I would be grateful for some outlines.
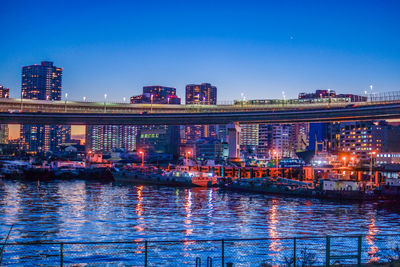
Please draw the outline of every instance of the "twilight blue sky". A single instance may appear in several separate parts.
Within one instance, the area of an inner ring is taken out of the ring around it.
[[[178,95],[184,98],[184,86],[188,83],[210,82],[218,87],[219,100],[239,99],[242,92],[248,98],[282,98],[282,89],[290,99],[302,91],[311,91],[321,88],[330,88],[340,92],[362,93],[372,83],[376,92],[400,90],[400,1],[393,0],[359,1],[322,0],[270,1],[207,1],[75,1],[71,0],[43,1],[0,0],[0,84],[11,88],[11,96],[18,97],[20,93],[21,67],[45,60],[54,61],[56,66],[63,67],[63,90],[69,94],[69,99],[81,100],[84,95],[90,100],[102,100],[105,92],[110,100],[119,101],[141,92],[141,87],[145,85],[161,85],[177,87]]]

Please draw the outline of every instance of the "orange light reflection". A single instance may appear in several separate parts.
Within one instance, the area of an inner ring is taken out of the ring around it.
[[[375,237],[378,232],[378,230],[375,224],[375,218],[371,218],[371,221],[369,225],[368,226],[368,234],[366,237],[367,242],[370,247],[368,253],[368,254],[370,257],[369,263],[370,262],[377,262],[380,258],[380,257],[376,255],[379,250],[380,249],[376,246],[374,241],[377,239]]]
[[[276,253],[282,250],[280,246],[281,244],[278,238],[277,223],[278,223],[277,214],[277,201],[273,199],[272,205],[270,210],[269,223],[269,234],[272,239],[270,244],[269,246],[269,250],[275,252],[268,255],[273,259],[277,259],[278,253]],[[274,266],[277,266],[277,263],[272,262],[271,264]]]

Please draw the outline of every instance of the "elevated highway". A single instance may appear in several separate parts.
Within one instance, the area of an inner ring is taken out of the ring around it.
[[[241,123],[284,123],[307,122],[330,122],[391,119],[400,119],[400,100],[358,102],[291,104],[287,103],[277,104],[259,104],[249,105],[245,104],[227,105],[178,105],[111,103],[60,101],[49,101],[10,99],[0,99],[0,124],[54,124],[77,125],[157,125],[218,124]]]

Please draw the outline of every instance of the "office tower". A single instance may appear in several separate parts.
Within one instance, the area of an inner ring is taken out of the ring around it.
[[[169,104],[181,104],[181,100],[176,94],[176,88],[161,86],[144,86],[143,89],[143,93],[140,95],[130,97],[131,103],[146,103]]]
[[[22,81],[21,94],[24,99],[43,100],[61,100],[62,76],[62,69],[53,65],[53,62],[44,61],[39,65],[26,66],[22,68]],[[62,143],[70,139],[70,126],[52,125],[22,125],[21,130],[21,137],[23,141],[23,145],[26,150],[32,152],[39,152],[56,151]]]
[[[348,102],[363,102],[367,101],[367,97],[365,96],[356,95],[352,94],[338,94],[333,90],[316,90],[315,93],[301,93],[298,95],[298,99],[300,102],[305,101],[305,102],[309,101],[314,102],[323,103]]]
[[[294,123],[296,124],[291,124],[290,138],[295,152],[305,151],[309,146],[309,132],[310,130],[309,123]]]
[[[185,101],[186,99],[186,104],[193,104],[212,105],[216,105],[217,103],[217,87],[211,85],[211,84],[207,83],[203,83],[201,84],[192,84],[186,85],[186,94]]]
[[[273,124],[275,125],[271,125],[271,146],[270,146],[272,150],[275,150],[280,158],[287,157],[292,157],[294,154],[294,148],[292,143],[291,142],[290,134],[291,128],[292,125],[286,124]]]
[[[7,88],[2,85],[0,85],[0,98],[9,98],[9,88]]]
[[[158,126],[145,126],[139,127],[137,138],[137,149],[144,151],[147,155],[158,154],[168,154],[173,156],[171,157],[177,157],[179,154],[179,144],[180,140],[179,135],[179,126],[169,126],[162,125]]]
[[[218,161],[227,160],[228,158],[228,143],[222,141],[214,138],[201,138],[196,141],[195,146],[195,155],[194,155],[196,159],[205,160],[214,160]]]
[[[381,152],[384,150],[386,137],[387,133],[387,124],[384,122],[360,121],[355,122],[346,122],[340,123],[339,134],[338,150],[341,152],[345,152],[357,155],[358,160],[365,161],[369,161],[371,151]]]
[[[243,147],[257,147],[259,144],[258,140],[259,136],[259,124],[242,124],[240,125],[241,129],[241,135],[240,139],[241,143],[240,145]]]
[[[208,83],[203,83],[201,84],[192,84],[186,85],[186,92],[185,103],[188,105],[217,105],[217,87],[213,86]],[[191,126],[185,126],[185,135],[182,141],[186,143],[194,143],[197,139],[207,137],[217,138],[217,131],[215,125],[195,125]]]
[[[217,125],[215,126],[216,130],[216,138],[224,142],[228,141],[227,140],[227,134],[228,136],[227,129],[227,125],[221,124],[223,125]]]
[[[179,157],[180,133],[180,127],[173,125],[165,126],[167,125],[149,125],[145,126],[139,126],[136,140],[137,144],[137,148],[146,152],[148,156],[152,154],[168,154],[175,158]],[[131,97],[131,103],[158,104],[181,104],[181,99],[176,94],[176,88],[161,86],[144,86],[142,95]]]
[[[6,124],[0,124],[0,144],[3,144],[8,143],[8,125]],[[0,98],[9,98],[9,88],[6,88],[1,85],[0,86]]]
[[[47,61],[43,61],[40,65],[36,65],[26,66],[22,68],[22,94],[23,98],[27,99],[44,100],[61,100],[62,76],[62,68],[55,67],[52,62]]]
[[[142,149],[156,153],[174,153],[177,157],[179,148],[175,143],[179,141],[179,126],[154,125],[144,126],[107,125],[95,125],[87,127],[86,136],[86,149],[95,152],[109,152],[115,149],[123,148],[127,151],[133,151],[138,149]],[[176,88],[161,86],[143,86],[143,94],[130,97],[131,104],[180,104],[180,98],[176,96]]]
[[[8,130],[8,125],[6,124],[0,124],[0,144],[7,144],[8,142],[9,131]]]
[[[273,151],[276,151],[278,156],[281,158],[286,157],[293,157],[295,150],[295,145],[293,139],[293,132],[292,128],[295,127],[294,124],[259,124],[259,134],[258,139],[259,144],[257,147],[257,155],[261,158],[270,157]]]
[[[322,151],[322,149],[326,150],[330,152],[336,152],[340,150],[340,123],[309,123],[309,143],[308,150]],[[324,103],[328,105],[331,103],[344,102],[360,102],[367,101],[367,97],[358,95],[350,94],[338,94],[333,90],[317,90],[313,93],[299,93],[298,99],[299,103]],[[316,148],[316,144],[318,144],[317,150]]]
[[[259,130],[258,133],[258,137],[257,156],[260,158],[269,158],[272,153],[273,148],[272,145],[272,125],[268,124],[259,124],[258,126]]]
[[[107,125],[97,125],[93,126],[89,125],[86,128],[86,147],[87,151],[96,152],[110,152],[115,149],[119,149],[121,148],[127,151],[132,151],[136,150],[136,142],[137,126]]]

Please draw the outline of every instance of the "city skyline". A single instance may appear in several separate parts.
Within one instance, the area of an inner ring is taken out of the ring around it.
[[[284,1],[260,0],[144,1],[0,0],[0,211],[2,244],[0,262],[1,266],[64,265],[139,266],[298,266],[395,266],[400,265],[400,0],[288,0]]]
[[[397,15],[400,5],[393,0],[378,5],[376,1],[329,2],[307,1],[288,5],[255,1],[243,6],[241,1],[215,3],[207,1],[200,3],[185,3],[177,7],[161,2],[152,4],[133,2],[110,5],[100,1],[94,10],[89,4],[59,3],[31,3],[25,0],[23,5],[6,1],[0,20],[7,41],[0,44],[0,84],[10,88],[10,97],[18,97],[21,85],[19,77],[21,67],[45,60],[53,61],[64,68],[64,92],[68,92],[69,98],[78,100],[85,96],[88,100],[101,101],[106,93],[110,101],[120,101],[133,95],[138,95],[143,85],[160,84],[177,88],[177,95],[183,97],[186,84],[208,82],[218,87],[220,101],[240,99],[242,92],[247,99],[272,98],[282,98],[282,91],[290,98],[294,98],[298,92],[332,88],[339,93],[350,92],[361,94],[372,84],[375,92],[399,90],[400,79],[397,74],[400,69],[399,38],[397,31],[400,21]],[[75,13],[80,20],[69,21],[67,14]],[[38,30],[41,25],[53,33]]]

